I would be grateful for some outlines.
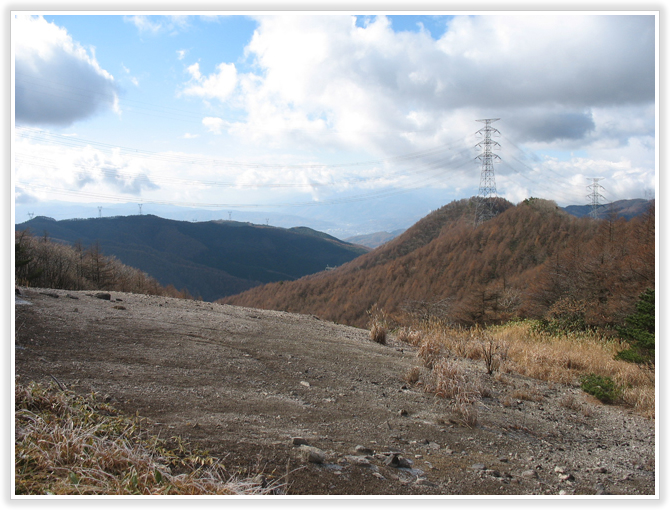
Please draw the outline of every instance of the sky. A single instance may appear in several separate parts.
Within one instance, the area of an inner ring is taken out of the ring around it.
[[[484,119],[490,119],[497,195],[516,203],[531,196],[555,200],[560,206],[589,204],[595,177],[601,202],[654,197],[657,190],[657,18],[653,12],[595,14],[568,12],[437,13],[418,15],[323,13],[313,12],[235,15],[208,13],[150,15],[137,12],[69,15],[14,11],[11,22],[13,53],[13,180],[15,205],[34,208],[54,200],[77,204],[124,203],[224,209],[314,208],[365,203],[359,215],[375,215],[375,204],[392,196],[400,208],[404,200],[420,200],[425,189],[427,210],[441,204],[478,194],[482,168]]]

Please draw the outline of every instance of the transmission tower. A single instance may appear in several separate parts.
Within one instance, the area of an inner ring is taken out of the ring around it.
[[[492,123],[501,119],[496,118],[492,119],[482,119],[477,121],[485,124],[485,126],[475,133],[485,138],[475,146],[482,151],[477,157],[481,162],[481,173],[479,191],[476,202],[475,215],[475,227],[495,216],[494,206],[497,195],[493,162],[501,159],[498,155],[492,152],[493,148],[500,147],[500,144],[492,139],[492,136],[500,136],[500,132],[491,126]]]
[[[102,210],[102,206],[98,206],[99,218],[101,218]]]
[[[32,212],[28,212],[28,213],[30,220],[32,220],[34,216],[34,213]]]
[[[144,204],[140,203],[138,204],[139,208],[139,215],[142,215],[142,205]]]
[[[598,178],[590,178],[594,183],[586,187],[592,192],[586,197],[590,199],[591,210],[590,215],[592,218],[597,219],[599,210],[601,206],[600,199],[605,199],[605,197],[599,193],[600,189],[605,190],[602,186],[598,184],[598,181],[605,179],[599,176]]]

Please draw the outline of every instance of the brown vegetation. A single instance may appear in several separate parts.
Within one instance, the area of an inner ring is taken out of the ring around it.
[[[399,323],[410,326],[437,319],[450,325],[496,324],[515,318],[543,318],[563,322],[569,327],[580,328],[618,324],[632,311],[639,294],[655,282],[655,218],[653,206],[646,215],[629,221],[612,217],[602,220],[576,218],[561,211],[552,201],[529,199],[515,206],[501,200],[499,216],[475,228],[472,223],[474,205],[468,200],[456,201],[430,214],[393,241],[335,270],[305,277],[297,281],[265,285],[222,300],[226,303],[261,308],[315,314],[324,319],[361,327],[366,326],[366,311],[376,304]]]
[[[26,230],[15,232],[15,276],[17,285],[70,290],[104,290],[193,299],[186,289],[179,291],[173,285],[161,286],[158,281],[139,270],[125,265],[113,256],[104,256],[98,242],[85,249],[80,242],[72,246],[52,241],[46,235],[38,238]]]

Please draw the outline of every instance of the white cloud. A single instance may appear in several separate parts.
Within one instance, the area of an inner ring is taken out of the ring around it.
[[[63,29],[39,16],[16,16],[12,21],[12,35],[15,46],[15,89],[16,121],[22,124],[67,126],[76,121],[85,119],[105,109],[118,110],[117,86],[112,75],[100,67],[91,50],[87,51]]]
[[[461,139],[457,151],[477,142],[467,137],[481,127],[475,119],[501,117],[499,127],[510,140],[533,150],[588,151],[585,159],[599,161],[613,177],[619,160],[630,158],[632,174],[639,170],[653,176],[654,95],[655,91],[654,17],[650,16],[552,15],[455,16],[441,36],[434,40],[428,31],[394,33],[389,21],[382,15],[359,27],[351,16],[265,16],[257,18],[259,24],[245,52],[257,71],[236,74],[237,88],[232,88],[232,79],[222,80],[229,85],[222,97],[244,113],[227,125],[227,131],[242,141],[274,147],[297,147],[318,150],[358,150],[380,155],[404,154]],[[206,93],[199,67],[195,64],[189,71],[201,97],[214,98],[214,93]],[[514,196],[520,195],[523,179],[512,188],[512,178],[522,178],[518,175],[505,177]],[[547,182],[546,178],[531,176],[530,187]],[[566,165],[559,170],[568,176],[579,171]],[[232,64],[223,64],[229,73],[232,78]],[[208,80],[224,75],[222,68]]]
[[[161,16],[153,15],[134,15],[130,16],[125,16],[124,20],[135,25],[141,34],[157,35],[164,32],[169,32],[172,36],[184,29],[188,28],[189,24],[188,16],[176,15]]]
[[[203,76],[200,71],[199,64],[195,63],[187,68],[187,72],[191,75],[191,79],[188,85],[183,89],[182,94],[201,97],[205,99],[217,99],[222,102],[229,98],[233,92],[237,84],[237,72],[234,64],[230,64],[222,63],[217,66],[217,71],[207,76]]]
[[[223,128],[225,124],[224,120],[220,118],[212,117],[205,117],[202,121],[203,125],[211,132],[217,134],[221,134]]]
[[[183,136],[184,139],[194,139],[199,137],[199,135],[197,134],[185,133]]]
[[[177,56],[178,60],[183,60],[187,52],[187,50],[177,50]]]

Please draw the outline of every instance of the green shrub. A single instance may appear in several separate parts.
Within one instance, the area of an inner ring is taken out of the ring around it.
[[[589,374],[581,377],[581,387],[583,391],[592,395],[602,402],[609,404],[615,403],[620,397],[622,392],[620,387],[616,385],[610,377],[593,374]]]
[[[654,363],[655,359],[655,293],[654,289],[648,289],[640,295],[639,301],[636,305],[636,312],[626,318],[624,327],[618,328],[618,332],[622,338],[628,340],[630,347],[619,352],[614,358],[617,359],[637,363]]]

